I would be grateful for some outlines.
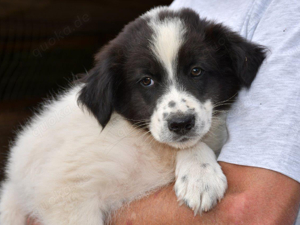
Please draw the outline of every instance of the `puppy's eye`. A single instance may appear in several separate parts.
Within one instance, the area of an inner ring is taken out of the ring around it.
[[[203,71],[202,70],[200,67],[194,67],[193,69],[192,67],[191,74],[193,77],[197,77],[201,75]]]
[[[141,85],[147,87],[152,86],[154,83],[153,79],[150,78],[150,77],[147,77],[143,78],[140,82]]]

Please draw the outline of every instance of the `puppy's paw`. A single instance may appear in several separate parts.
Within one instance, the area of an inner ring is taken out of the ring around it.
[[[194,211],[194,214],[205,212],[211,209],[223,197],[227,187],[227,180],[221,169],[220,165],[216,162],[212,163],[202,163],[198,161],[192,160],[192,162],[183,164],[176,169],[176,175],[175,192],[180,203],[184,203]]]

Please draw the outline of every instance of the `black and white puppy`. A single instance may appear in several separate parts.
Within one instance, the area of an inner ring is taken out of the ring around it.
[[[219,150],[226,140],[225,113],[237,92],[243,87],[250,87],[261,64],[265,58],[264,49],[245,40],[222,25],[201,19],[196,13],[188,9],[173,11],[165,7],[159,7],[148,12],[126,26],[120,34],[99,52],[96,58],[96,65],[87,76],[58,99],[47,104],[42,112],[33,119],[20,133],[12,149],[7,170],[7,180],[2,184],[1,211],[1,225],[23,225],[27,214],[35,217],[45,225],[99,225],[104,223],[110,213],[126,203],[143,196],[148,192],[168,184],[176,179],[175,190],[178,199],[198,213],[209,210],[222,198],[227,187],[226,178],[216,160],[214,150]]]

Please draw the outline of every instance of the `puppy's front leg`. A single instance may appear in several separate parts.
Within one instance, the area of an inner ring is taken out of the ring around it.
[[[199,212],[201,214],[202,211],[208,211],[223,197],[227,187],[227,180],[221,169],[220,165],[217,163],[215,155],[211,148],[204,143],[202,141],[201,143],[190,149],[178,151],[177,156],[176,169],[175,173],[176,177],[175,190],[178,200],[184,203],[193,210],[195,215]]]

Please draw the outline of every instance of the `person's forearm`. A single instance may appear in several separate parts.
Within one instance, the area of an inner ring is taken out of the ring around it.
[[[134,224],[142,225],[157,224],[170,225],[174,225],[209,224],[229,224],[228,219],[226,214],[222,214],[220,211],[221,206],[224,205],[223,202],[216,207],[212,210],[207,213],[203,213],[201,217],[198,215],[194,217],[194,212],[185,205],[179,206],[176,196],[173,190],[173,183],[172,185],[167,186],[143,199],[133,202],[127,207],[124,207],[114,215],[113,219],[110,224],[117,225],[136,225]]]
[[[238,166],[225,163],[221,163],[224,171],[228,179],[229,188],[223,200],[214,208],[210,211],[194,217],[193,211],[184,205],[179,206],[174,192],[172,184],[140,200],[131,203],[128,207],[124,207],[116,213],[111,222],[112,225],[121,225],[164,224],[164,225],[173,224],[187,225],[196,224],[202,225],[209,224],[259,224],[286,225],[293,224],[297,215],[300,201],[300,184],[293,180],[281,174],[268,170],[258,168]]]

